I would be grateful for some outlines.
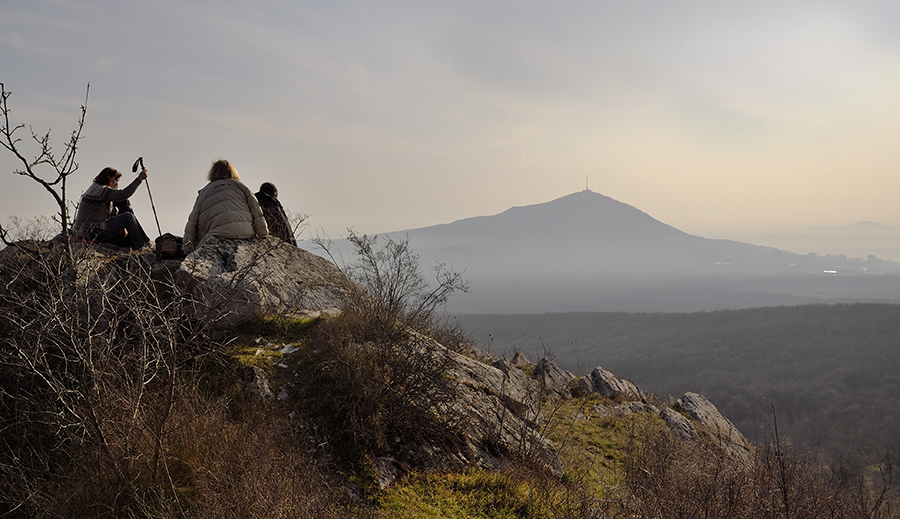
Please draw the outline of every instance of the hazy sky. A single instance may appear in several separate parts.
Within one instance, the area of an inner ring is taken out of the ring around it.
[[[0,23],[0,79],[12,93],[13,123],[28,122],[40,133],[49,128],[59,149],[73,126],[89,82],[90,92],[85,138],[78,154],[81,169],[69,187],[75,200],[104,165],[127,171],[138,154],[144,156],[163,232],[180,234],[212,159],[229,158],[253,190],[263,181],[275,182],[287,209],[309,213],[312,226],[341,237],[348,226],[368,233],[420,227],[546,201],[583,189],[588,178],[591,189],[644,210],[659,220],[695,234],[732,229],[793,228],[814,225],[843,225],[866,219],[900,228],[900,3],[855,1],[498,1],[134,1],[2,0]],[[11,174],[15,164],[5,151],[0,157],[0,220],[53,212],[50,198],[34,182]],[[157,234],[145,187],[132,198],[136,212],[150,235]]]

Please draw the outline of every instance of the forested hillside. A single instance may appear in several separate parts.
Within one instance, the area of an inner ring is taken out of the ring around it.
[[[814,305],[681,314],[570,313],[530,315],[463,315],[459,320],[481,346],[498,354],[516,349],[535,356],[550,351],[557,363],[577,373],[599,364],[660,395],[678,395],[690,387],[708,396],[749,438],[760,440],[772,421],[771,402],[775,407],[781,433],[829,458],[836,457],[855,463],[868,463],[889,448],[900,448],[896,433],[900,424],[900,373],[900,305],[854,304],[850,305]]]

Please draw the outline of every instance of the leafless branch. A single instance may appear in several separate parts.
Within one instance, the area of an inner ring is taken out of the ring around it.
[[[89,92],[89,83],[86,89],[85,100],[80,107],[80,113],[75,129],[71,132],[61,155],[55,155],[51,143],[50,130],[43,134],[39,134],[29,127],[31,139],[37,146],[38,152],[31,158],[27,158],[22,148],[22,140],[16,133],[26,127],[25,123],[13,124],[10,119],[9,98],[13,92],[7,90],[4,83],[0,83],[0,114],[4,120],[0,131],[0,144],[16,158],[21,166],[12,173],[30,178],[44,188],[56,202],[61,233],[64,239],[68,242],[70,222],[67,198],[67,179],[78,170],[79,165],[76,161],[76,153],[79,147],[85,122]],[[8,234],[0,225],[0,239],[7,243]],[[49,166],[52,170],[48,175],[40,171],[42,166]]]

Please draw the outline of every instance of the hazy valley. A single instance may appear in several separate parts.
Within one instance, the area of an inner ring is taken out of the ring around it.
[[[892,261],[900,261],[900,229],[868,221],[861,221],[849,225],[761,231],[728,231],[727,236],[712,232],[706,237],[717,238],[725,238],[803,253],[815,252],[821,254],[840,252],[850,257],[866,258],[871,255]]]
[[[636,208],[591,191],[584,190],[543,204],[512,208],[498,215],[470,218],[439,226],[389,233],[397,239],[407,234],[424,267],[442,262],[464,272],[473,285],[470,293],[460,295],[449,303],[451,313],[527,313],[585,311],[684,312],[819,303],[863,302],[900,302],[900,263],[874,257],[850,255],[840,249],[809,251],[804,243],[782,249],[729,240],[692,236],[655,219]],[[843,232],[845,239],[861,236],[851,229],[871,230],[871,226],[853,226]]]

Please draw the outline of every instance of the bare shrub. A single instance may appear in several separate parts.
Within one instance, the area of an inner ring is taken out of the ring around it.
[[[803,457],[786,453],[781,445],[774,441],[761,448],[749,464],[730,457],[714,443],[681,443],[664,431],[651,432],[637,429],[632,435],[626,448],[625,469],[625,490],[618,498],[605,503],[605,512],[613,517],[680,518],[706,517],[711,518],[745,517],[750,518],[885,518],[898,516],[885,494],[859,480],[851,481],[814,466]]]
[[[462,332],[437,325],[436,311],[453,292],[468,290],[460,274],[439,266],[435,269],[437,286],[430,287],[419,269],[418,257],[410,251],[408,240],[398,242],[386,237],[379,247],[377,237],[359,236],[351,232],[350,241],[356,248],[358,261],[343,269],[356,284],[340,316],[322,324],[313,336],[314,353],[310,354],[303,392],[303,408],[328,431],[328,438],[344,448],[345,460],[369,456],[393,456],[417,464],[419,454],[413,446],[453,444],[457,440],[462,417],[451,410],[455,382],[444,375],[452,360],[446,349],[438,347],[425,335],[440,330],[443,338],[451,338],[461,350]]]
[[[70,472],[76,459],[83,460],[70,484],[100,491],[94,504],[105,513],[115,514],[139,499],[146,488],[163,482],[165,444],[176,385],[186,361],[185,353],[203,337],[203,322],[186,319],[183,305],[190,300],[168,281],[151,279],[149,267],[131,254],[112,260],[114,267],[100,268],[95,262],[105,262],[91,255],[70,257],[67,248],[53,243],[17,243],[5,250],[0,270],[0,343],[3,353],[0,369],[0,389],[4,403],[0,417],[5,431],[1,454],[3,475],[22,484],[13,484],[1,499],[14,507],[33,500],[34,489],[53,479],[63,466]],[[88,461],[80,454],[94,453]]]
[[[30,154],[24,150],[24,142],[17,134],[26,127],[25,123],[16,124],[10,121],[10,110],[8,100],[12,93],[6,89],[6,85],[0,82],[0,115],[2,119],[0,126],[0,145],[13,155],[22,167],[13,173],[32,179],[54,198],[58,208],[57,223],[61,229],[61,236],[68,242],[70,225],[67,196],[67,185],[68,177],[75,173],[79,166],[75,158],[82,136],[87,110],[87,100],[89,92],[89,84],[86,91],[84,104],[80,108],[80,115],[75,128],[71,133],[62,153],[58,155],[54,152],[50,139],[50,130],[41,136],[29,128],[31,135],[30,144],[35,145],[38,150]],[[9,245],[8,231],[0,225],[0,240]]]
[[[711,517],[734,517],[743,512],[748,497],[744,491],[749,480],[748,473],[738,461],[728,457],[724,451],[713,443],[703,444],[682,443],[676,440],[665,430],[659,429],[649,430],[641,428],[632,432],[627,445],[624,465],[625,481],[629,491],[621,506],[626,510],[638,513],[643,517],[676,518]]]
[[[465,329],[458,322],[445,319],[439,316],[431,317],[430,323],[424,327],[422,333],[432,338],[440,344],[450,350],[470,356],[478,356],[480,353],[477,349],[473,340]]]
[[[350,320],[354,325],[365,327],[352,330],[359,340],[385,339],[389,340],[402,334],[408,327],[427,333],[440,325],[438,311],[453,293],[469,291],[469,283],[462,278],[463,273],[452,270],[444,264],[437,264],[432,269],[434,273],[434,285],[428,282],[420,268],[418,255],[412,251],[408,238],[397,240],[385,235],[380,241],[378,236],[359,235],[350,229],[348,240],[354,248],[355,261],[342,267],[342,271],[359,287],[343,310],[347,313],[360,316]],[[330,248],[319,240],[319,245],[335,260]]]
[[[29,220],[24,220],[14,215],[9,217],[7,226],[5,227],[7,239],[12,242],[29,241],[46,241],[52,238],[55,234],[55,230],[51,221],[45,216],[41,215]]]
[[[300,375],[302,400],[300,407],[313,421],[322,425],[331,444],[340,450],[343,458],[352,462],[368,456],[393,456],[411,463],[418,463],[416,445],[452,445],[457,439],[462,418],[449,406],[454,396],[455,381],[444,376],[452,360],[446,351],[434,348],[433,343],[424,337],[413,334],[387,342],[356,342],[352,331],[358,325],[346,321],[359,316],[343,314],[318,326],[312,340],[313,348],[304,362],[306,372]]]
[[[189,504],[186,516],[200,518],[247,517],[268,518],[272,517],[329,519],[347,517],[349,505],[338,489],[333,488],[317,461],[308,451],[310,446],[299,423],[285,418],[279,410],[252,404],[228,404],[226,399],[206,400],[196,392],[180,400],[172,421],[181,425],[172,433],[170,458],[173,468],[172,477]]]

